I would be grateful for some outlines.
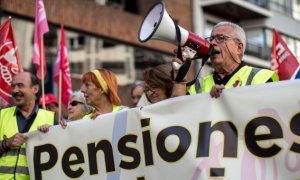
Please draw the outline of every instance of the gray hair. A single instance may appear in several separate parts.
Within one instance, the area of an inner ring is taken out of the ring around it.
[[[133,92],[136,87],[141,86],[144,90],[145,84],[145,82],[143,81],[138,80],[137,82],[136,80],[136,82],[132,84],[131,89],[131,97],[133,93]]]
[[[71,96],[71,98],[75,98],[74,97],[78,98],[79,101],[83,103],[84,110],[85,114],[88,114],[92,112],[93,110],[93,108],[89,105],[87,103],[83,93],[80,91],[74,91]]]
[[[246,47],[246,36],[245,32],[243,28],[236,24],[231,22],[223,21],[224,22],[219,22],[219,23],[215,25],[213,29],[217,27],[225,26],[229,26],[232,27],[234,32],[233,31],[235,38],[237,38],[243,45],[243,54],[244,54]]]

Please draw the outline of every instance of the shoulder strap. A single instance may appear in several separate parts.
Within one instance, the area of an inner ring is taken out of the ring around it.
[[[256,67],[253,67],[249,75],[247,80],[246,85],[251,85],[251,83],[254,77],[261,69]]]
[[[195,83],[195,88],[197,93],[199,93],[201,88],[200,80],[198,78]]]

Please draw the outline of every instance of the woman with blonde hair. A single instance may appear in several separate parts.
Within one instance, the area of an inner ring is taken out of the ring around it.
[[[99,115],[112,112],[118,111],[123,109],[127,107],[121,106],[121,101],[118,95],[118,86],[116,76],[114,73],[108,70],[101,68],[103,69],[96,69],[92,71],[88,72],[83,75],[82,80],[81,92],[83,93],[86,100],[87,104],[93,107],[94,111],[90,114],[85,117],[91,117],[89,118],[94,119]]]

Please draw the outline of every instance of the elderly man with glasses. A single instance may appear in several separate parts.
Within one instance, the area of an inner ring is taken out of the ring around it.
[[[213,51],[210,57],[211,62],[214,69],[213,74],[208,75],[204,77],[199,80],[188,89],[189,94],[194,94],[202,92],[210,92],[211,97],[219,97],[221,93],[224,88],[230,88],[244,86],[249,85],[260,84],[268,82],[278,81],[278,76],[275,72],[270,70],[253,67],[246,65],[242,60],[246,47],[246,38],[244,30],[236,24],[229,22],[221,22],[214,26],[211,33],[211,37],[205,38],[213,45]],[[180,83],[175,85],[173,89],[173,96],[177,96],[187,94],[181,89],[187,89],[181,87],[185,85],[184,83]],[[175,57],[173,61],[180,63],[181,61]]]

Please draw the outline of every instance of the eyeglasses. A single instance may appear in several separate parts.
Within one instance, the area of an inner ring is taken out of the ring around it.
[[[222,35],[215,35],[217,36],[213,36],[205,38],[207,40],[210,42],[212,42],[215,38],[215,40],[217,43],[221,43],[225,41],[231,39],[240,41],[239,40],[239,39],[228,36]]]
[[[144,90],[145,95],[146,94],[151,91],[151,92],[155,92],[158,87],[159,86],[152,85],[154,86],[149,87],[145,87]]]
[[[79,104],[84,104],[84,103],[77,101],[73,101],[69,103],[69,105],[73,106],[73,107],[78,105]]]

